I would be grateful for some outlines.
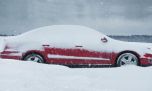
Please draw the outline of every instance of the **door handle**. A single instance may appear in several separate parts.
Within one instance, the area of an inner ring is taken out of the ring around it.
[[[47,47],[51,46],[48,44],[43,44],[42,46]]]
[[[74,47],[82,48],[84,46],[77,45]]]

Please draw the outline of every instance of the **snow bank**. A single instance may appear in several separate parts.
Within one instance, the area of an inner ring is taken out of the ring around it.
[[[145,67],[147,68],[133,66],[129,66],[118,68],[76,68],[72,69],[67,67],[55,65],[41,64],[36,63],[32,62],[25,62],[13,60],[8,60],[0,59],[0,91],[152,91],[152,86],[151,88],[152,80],[151,82],[152,72],[152,67]]]

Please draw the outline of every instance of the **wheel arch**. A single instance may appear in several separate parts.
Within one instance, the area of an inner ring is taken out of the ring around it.
[[[44,60],[45,64],[46,63],[46,59],[44,54],[43,53],[39,51],[35,51],[34,49],[34,51],[32,50],[30,51],[28,51],[24,53],[21,59],[22,60],[24,60],[25,57],[30,54],[37,54],[41,56]]]
[[[131,53],[135,55],[138,59],[138,65],[140,65],[140,56],[137,52],[129,50],[127,50],[119,52],[115,60],[115,66],[117,66],[117,61],[120,55],[124,54],[125,53]]]

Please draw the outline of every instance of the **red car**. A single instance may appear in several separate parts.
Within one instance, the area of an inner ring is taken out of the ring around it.
[[[22,35],[7,37],[2,37],[0,40],[1,40],[0,51],[0,57],[3,58],[12,59],[25,60],[43,63],[57,64],[64,65],[71,67],[80,66],[78,67],[87,66],[91,67],[106,66],[120,66],[130,64],[142,66],[147,66],[152,64],[152,44],[148,43],[147,43],[125,42],[112,39],[105,35],[99,32],[89,28],[81,26],[75,25],[54,25],[52,26],[48,26],[36,29],[33,30],[26,33],[20,34]]]

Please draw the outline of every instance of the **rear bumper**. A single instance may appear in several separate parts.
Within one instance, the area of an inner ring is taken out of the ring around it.
[[[20,53],[17,51],[4,51],[0,53],[0,58],[9,59],[13,59],[20,60],[22,57],[22,53]]]

